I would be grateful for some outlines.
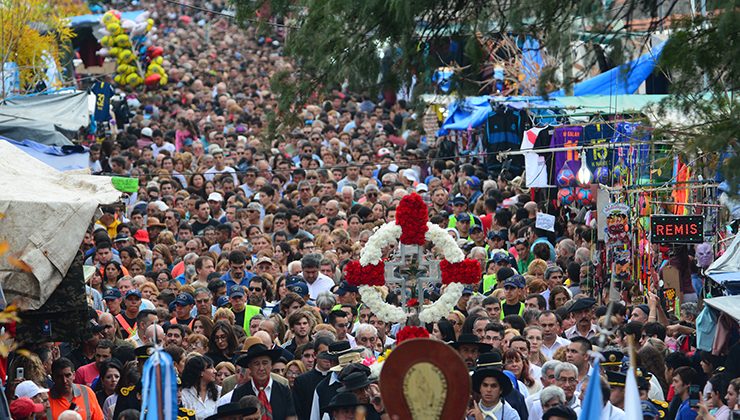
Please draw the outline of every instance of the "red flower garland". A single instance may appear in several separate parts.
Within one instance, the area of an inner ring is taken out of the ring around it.
[[[415,307],[419,305],[419,303],[418,299],[414,298],[410,298],[406,303],[406,306],[409,307]]]
[[[440,263],[440,268],[443,284],[457,283],[466,284],[475,284],[479,282],[482,277],[480,265],[480,261],[473,259],[467,259],[453,264],[446,260],[442,260]]]
[[[362,285],[373,286],[381,286],[385,285],[384,268],[384,262],[380,261],[378,264],[372,265],[362,266],[358,260],[352,260],[344,268],[345,278],[349,284],[357,287]]]
[[[396,345],[397,345],[409,339],[420,338],[429,338],[430,336],[429,332],[425,328],[416,326],[405,326],[397,332],[396,337]]]
[[[403,197],[396,210],[396,224],[402,227],[402,232],[400,240],[401,244],[414,245],[424,245],[426,242],[425,235],[428,229],[427,225],[428,217],[428,209],[422,198],[419,194],[413,193]]]

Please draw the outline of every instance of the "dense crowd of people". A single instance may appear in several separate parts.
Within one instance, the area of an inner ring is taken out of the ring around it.
[[[412,315],[407,324],[426,327],[431,339],[446,342],[458,352],[472,374],[472,393],[467,418],[473,420],[576,419],[588,386],[602,387],[604,420],[633,419],[623,411],[627,365],[636,365],[644,419],[730,419],[738,406],[740,345],[727,342],[723,354],[696,350],[695,335],[698,305],[689,299],[676,314],[664,312],[660,299],[651,292],[645,302],[602,305],[592,263],[596,233],[579,209],[557,209],[522,186],[522,180],[505,171],[492,177],[481,167],[456,158],[448,139],[427,140],[418,125],[421,118],[402,100],[375,98],[338,87],[332,95],[291,112],[301,122],[295,130],[280,126],[273,139],[264,138],[278,105],[269,78],[295,66],[281,55],[286,32],[279,24],[266,34],[252,27],[241,31],[226,17],[169,3],[141,1],[154,17],[171,83],[159,90],[131,93],[113,105],[112,135],[91,146],[91,168],[98,173],[139,178],[139,191],[126,196],[123,205],[102,207],[102,216],[90,228],[82,245],[92,331],[79,342],[25,345],[10,358],[6,391],[13,419],[131,419],[140,417],[142,366],[156,346],[163,346],[176,365],[180,416],[198,419],[388,419],[373,362],[386,357],[403,325],[386,323],[361,302],[358,290],[343,278],[343,267],[358,255],[375,228],[393,219],[401,197],[418,192],[428,205],[430,221],[447,229],[468,257],[481,261],[480,286],[467,288],[449,316],[426,326]],[[557,214],[555,233],[534,227],[537,212]],[[602,356],[600,383],[588,384],[595,353]],[[432,287],[416,298],[424,304],[437,300],[443,291]],[[397,288],[383,287],[386,302],[402,306]],[[190,2],[220,12],[225,1]],[[703,389],[698,404],[690,402],[691,386]]]

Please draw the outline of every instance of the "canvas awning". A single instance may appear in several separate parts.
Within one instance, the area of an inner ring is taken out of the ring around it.
[[[0,192],[0,213],[3,217],[0,221],[0,238],[8,242],[10,255],[26,264],[32,270],[28,273],[7,258],[0,258],[0,282],[8,301],[16,301],[23,310],[34,310],[41,307],[61,282],[76,255],[85,233],[94,216],[99,205],[115,203],[122,194],[114,188],[109,177],[88,175],[71,172],[60,172],[38,160],[6,141],[0,141]]]
[[[90,122],[90,115],[88,95],[85,91],[64,92],[8,98],[0,105],[0,135],[13,139],[20,140],[30,139],[42,144],[57,146],[71,145],[73,143],[68,139],[75,137],[79,129],[88,126]]]
[[[740,322],[740,296],[723,296],[719,297],[706,299],[704,301],[705,304],[721,312],[727,313],[729,315],[738,322]]]

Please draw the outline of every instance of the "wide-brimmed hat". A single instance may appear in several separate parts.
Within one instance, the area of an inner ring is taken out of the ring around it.
[[[218,407],[216,413],[206,418],[206,420],[213,420],[220,419],[233,416],[246,416],[251,415],[257,413],[258,409],[257,407],[241,407],[239,403],[228,403]]]
[[[323,407],[322,411],[327,412],[337,409],[342,408],[357,407],[362,405],[359,401],[354,393],[348,392],[340,392],[335,395],[331,400],[327,406]]]
[[[253,360],[258,357],[266,356],[270,358],[273,363],[278,361],[282,353],[281,349],[269,349],[263,344],[254,344],[241,356],[236,360],[236,364],[242,367],[248,367],[249,363]]]
[[[355,391],[364,388],[368,386],[372,383],[369,379],[368,375],[362,372],[353,372],[345,377],[342,381],[342,386],[336,390],[338,393]]]
[[[479,356],[476,369],[472,376],[473,390],[478,391],[483,380],[488,377],[495,377],[501,388],[501,395],[504,396],[508,394],[513,388],[512,382],[502,369],[503,367],[501,355],[498,351],[495,352],[485,353]]]
[[[343,368],[353,363],[360,363],[363,359],[359,352],[347,352],[349,353],[342,354],[337,357],[338,365],[334,366],[329,370],[335,372],[340,372]]]
[[[165,224],[160,222],[159,219],[155,218],[156,217],[152,217],[147,219],[147,229],[150,228],[163,228],[161,229],[167,228]]]
[[[328,345],[327,351],[320,352],[316,357],[326,360],[334,360],[338,361],[338,358],[343,355],[355,352],[358,353],[362,351],[362,348],[357,348],[353,349],[350,344],[347,340],[338,341],[332,342]]]
[[[485,353],[490,352],[493,347],[489,344],[484,343],[480,342],[477,336],[473,334],[461,334],[457,341],[451,343],[449,344],[458,351],[461,345],[477,345],[480,353]]]

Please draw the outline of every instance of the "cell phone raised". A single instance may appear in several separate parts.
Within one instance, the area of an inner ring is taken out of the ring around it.
[[[700,398],[701,388],[699,385],[690,385],[689,390],[689,404],[691,408],[696,408],[700,402]]]
[[[16,370],[16,378],[19,379],[24,379],[24,368],[22,367],[17,367]]]

